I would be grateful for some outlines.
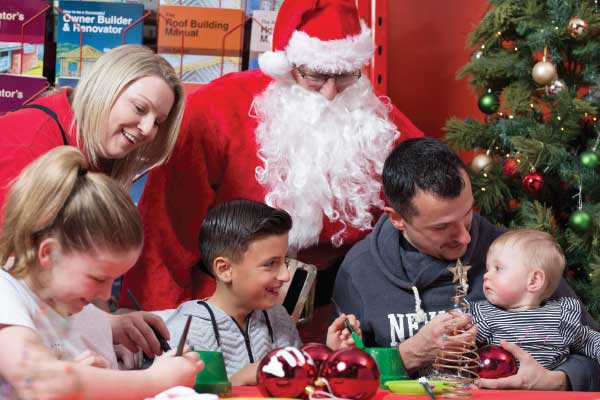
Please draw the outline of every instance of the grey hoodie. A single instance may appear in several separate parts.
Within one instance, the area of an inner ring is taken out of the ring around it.
[[[395,347],[406,339],[416,334],[425,322],[419,322],[417,302],[421,302],[420,307],[426,314],[426,321],[452,308],[451,297],[453,293],[452,275],[446,268],[456,263],[437,259],[416,251],[407,251],[400,244],[400,234],[384,213],[371,233],[348,252],[338,272],[334,288],[333,297],[344,313],[354,314],[360,321],[366,346]],[[463,264],[472,266],[468,273],[469,289],[467,299],[473,302],[484,300],[483,279],[487,251],[490,244],[507,229],[495,226],[474,212],[470,231],[471,241],[462,260]],[[572,355],[567,362],[558,368],[566,372],[574,390],[598,390],[598,365],[594,360],[578,355]],[[577,297],[564,279],[554,297]],[[582,322],[598,329],[588,312],[584,312]],[[412,272],[413,280],[408,279],[407,269]]]

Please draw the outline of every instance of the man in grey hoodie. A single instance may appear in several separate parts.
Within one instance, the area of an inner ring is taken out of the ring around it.
[[[398,347],[406,369],[414,375],[431,364],[448,334],[447,327],[465,320],[448,312],[453,306],[451,299],[453,292],[452,274],[446,269],[460,258],[463,263],[472,266],[468,274],[469,288],[467,299],[471,301],[484,300],[483,287],[486,253],[493,240],[507,230],[491,224],[473,210],[474,203],[470,181],[464,163],[449,147],[432,138],[409,139],[396,147],[385,162],[382,178],[388,206],[372,232],[348,252],[337,275],[333,297],[344,313],[355,314],[360,321],[366,346]],[[507,344],[506,348],[516,356],[520,363],[518,375],[495,380],[481,379],[475,382],[480,387],[499,389],[576,390],[580,391],[599,390],[598,378],[600,374],[597,362],[582,355],[573,354],[553,371],[546,370],[515,344]],[[577,297],[563,279],[553,297]],[[597,330],[597,325],[586,310],[581,321]]]

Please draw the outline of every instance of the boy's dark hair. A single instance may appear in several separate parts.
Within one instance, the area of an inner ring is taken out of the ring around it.
[[[451,148],[435,139],[426,137],[411,139],[402,142],[390,153],[385,162],[382,174],[382,178],[385,195],[390,206],[404,218],[409,220],[418,213],[412,201],[418,190],[426,192],[443,199],[452,199],[459,196],[465,185],[463,178],[460,174],[461,170],[466,170],[464,163]]]
[[[286,211],[277,209],[260,202],[249,200],[234,200],[219,204],[209,209],[201,228],[199,240],[199,248],[201,256],[200,265],[201,269],[214,277],[213,268],[213,262],[217,257],[224,256],[235,262],[239,262],[251,243],[256,240],[271,235],[281,235],[287,233],[292,227],[292,218]]]

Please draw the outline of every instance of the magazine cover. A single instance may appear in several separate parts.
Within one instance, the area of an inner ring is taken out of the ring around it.
[[[258,59],[259,55],[266,51],[270,51],[272,47],[272,40],[273,30],[277,15],[277,11],[254,10],[253,13],[253,17],[251,29],[250,49],[249,58],[248,69],[254,69],[258,68]]]
[[[103,54],[113,48],[123,44],[123,34],[126,28],[143,15],[144,11],[144,5],[137,3],[122,3],[87,1],[60,1],[59,6],[69,17],[62,14],[58,14],[57,31],[56,75],[58,84],[72,86],[91,64]],[[124,43],[129,44],[142,44],[143,22],[140,22],[125,32]],[[82,34],[82,44],[80,40],[80,30]]]
[[[158,9],[163,17],[158,22],[158,52],[170,62],[177,71],[181,71],[181,77],[184,82],[208,82],[226,73],[239,71],[241,67],[242,25],[244,18],[243,10],[239,9],[211,8],[183,6],[162,6]]]
[[[17,109],[26,101],[30,100],[33,97],[42,92],[49,86],[45,78],[28,76],[0,74],[0,114]]]
[[[32,75],[37,76],[42,76],[43,64],[45,25],[45,13],[33,18],[46,7],[46,0],[1,0],[0,5],[0,73]],[[23,43],[21,43],[21,29],[25,25]]]
[[[215,8],[223,8],[244,9],[245,0],[160,0],[160,5],[172,5],[195,6]]]
[[[253,16],[253,11],[258,10],[274,11],[278,11],[280,7],[284,0],[246,0],[246,16]]]

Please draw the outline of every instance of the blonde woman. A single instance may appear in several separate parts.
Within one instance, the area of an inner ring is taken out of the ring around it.
[[[116,367],[107,315],[91,304],[92,299],[110,297],[112,281],[133,266],[142,251],[143,231],[139,215],[126,190],[104,174],[86,171],[87,162],[78,149],[67,146],[60,146],[46,153],[23,170],[9,192],[4,209],[4,223],[0,239],[0,263],[5,264],[9,257],[15,257],[12,269],[0,269],[0,385],[0,398],[55,398],[118,399],[147,398],[176,385],[193,386],[197,372],[204,366],[195,352],[185,352],[182,357],[174,357],[172,352],[161,357],[148,369],[141,371],[118,371]],[[58,380],[61,385],[51,385]]]
[[[163,163],[169,156],[176,142],[184,106],[183,90],[177,75],[169,63],[144,46],[125,45],[114,49],[103,55],[87,70],[75,89],[65,88],[42,97],[16,111],[0,116],[0,206],[3,202],[12,180],[31,162],[54,147],[62,145],[75,146],[82,150],[90,169],[110,175],[126,188],[131,182],[135,175],[150,167]]]
[[[173,68],[164,59],[145,47],[126,45],[114,49],[100,57],[83,76],[75,89],[65,88],[59,91],[53,91],[18,110],[0,117],[0,206],[2,206],[12,182],[29,163],[57,146],[68,145],[80,148],[90,169],[113,177],[124,187],[128,187],[136,174],[152,166],[163,163],[169,156],[174,146],[178,133],[184,106],[184,96],[181,84]],[[115,343],[121,343],[130,350],[136,352],[140,349],[150,357],[161,353],[160,345],[150,326],[168,338],[168,331],[160,319],[149,313],[132,313],[125,316],[111,316]]]

